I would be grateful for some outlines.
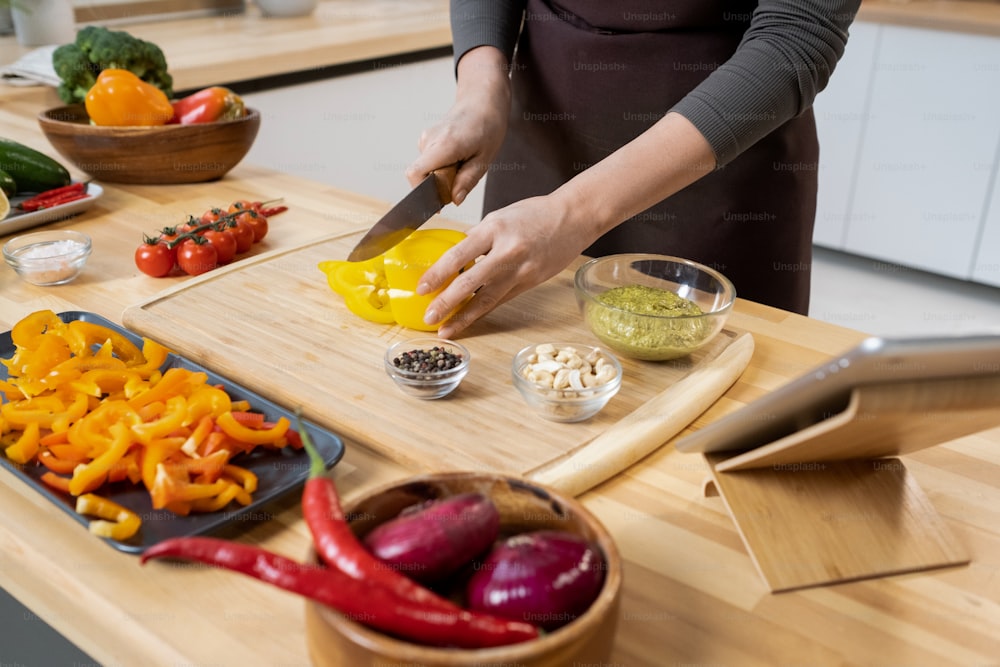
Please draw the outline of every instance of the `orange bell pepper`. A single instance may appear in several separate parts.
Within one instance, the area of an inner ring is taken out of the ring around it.
[[[92,86],[85,99],[85,105],[88,115],[93,123],[100,126],[158,126],[166,124],[173,116],[174,109],[167,95],[157,87],[144,81],[130,71],[118,69],[105,69],[99,75],[96,83]]]

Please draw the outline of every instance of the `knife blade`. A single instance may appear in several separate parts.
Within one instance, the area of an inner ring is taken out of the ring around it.
[[[451,202],[451,189],[457,167],[453,165],[435,171],[430,174],[377,222],[373,226],[357,244],[348,256],[348,261],[363,261],[384,253],[404,239],[442,209],[447,204]]]

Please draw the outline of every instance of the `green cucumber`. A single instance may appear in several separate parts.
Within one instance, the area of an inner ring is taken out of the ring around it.
[[[6,172],[0,169],[0,188],[7,197],[13,197],[17,191],[17,186],[15,180]]]
[[[15,180],[17,194],[36,193],[70,184],[71,178],[67,169],[60,163],[44,154],[29,147],[9,139],[0,138],[0,169]]]

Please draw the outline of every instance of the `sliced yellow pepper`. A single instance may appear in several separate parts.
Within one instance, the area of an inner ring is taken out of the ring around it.
[[[422,229],[416,231],[384,254],[362,262],[331,260],[320,262],[318,266],[326,275],[328,284],[333,291],[343,297],[349,311],[367,320],[383,324],[396,323],[409,328],[425,331],[435,330],[440,324],[428,325],[423,322],[424,311],[436,294],[417,295],[415,290],[421,276],[447,250],[465,238],[464,232],[447,229]]]
[[[132,440],[128,428],[124,423],[119,422],[111,425],[110,430],[112,437],[109,447],[98,456],[88,463],[76,467],[69,483],[69,491],[71,495],[79,495],[92,486],[96,481],[107,477],[116,464],[121,460],[130,447]]]
[[[7,457],[16,463],[25,464],[32,460],[39,450],[40,429],[36,422],[31,422],[24,430],[14,444],[7,447],[4,451]]]
[[[242,425],[233,417],[230,411],[217,416],[216,423],[222,431],[232,438],[242,443],[253,444],[264,444],[273,442],[284,436],[290,426],[290,421],[284,416],[280,417],[273,427],[266,429],[253,429]]]
[[[90,532],[102,537],[118,540],[125,540],[135,535],[141,526],[141,519],[137,514],[115,502],[92,493],[86,493],[77,498],[75,510],[79,514],[99,517],[98,520],[91,521],[88,526]]]
[[[154,440],[166,437],[176,431],[183,425],[188,413],[187,400],[183,395],[174,395],[167,400],[164,412],[156,420],[132,424],[130,428],[141,444],[148,445]]]
[[[141,350],[125,336],[102,325],[84,320],[74,320],[67,325],[66,339],[72,352],[76,355],[82,357],[92,356],[92,349],[94,345],[103,345],[110,342],[114,353],[128,365],[140,365],[145,361]]]

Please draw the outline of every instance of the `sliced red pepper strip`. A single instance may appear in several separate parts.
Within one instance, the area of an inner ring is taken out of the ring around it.
[[[47,199],[37,202],[23,202],[19,207],[26,212],[32,212],[52,208],[79,200],[89,198],[91,195],[84,193],[71,193]]]
[[[386,588],[354,579],[339,571],[302,563],[257,547],[216,538],[189,537],[168,539],[152,546],[141,555],[141,564],[155,558],[173,558],[190,560],[234,571],[327,605],[350,617],[360,619],[370,627],[423,644],[461,648],[483,648],[513,644],[536,638],[539,631],[530,624],[517,621],[507,621],[457,608],[451,612],[422,605],[411,600],[399,597]]]
[[[76,194],[86,192],[86,183],[82,182],[76,182],[68,185],[55,188],[41,192],[25,200],[21,204],[22,207],[27,204],[33,204],[62,196],[68,194]]]
[[[231,413],[234,420],[241,425],[248,428],[257,429],[264,428],[264,413],[244,411],[237,411],[233,410]]]

